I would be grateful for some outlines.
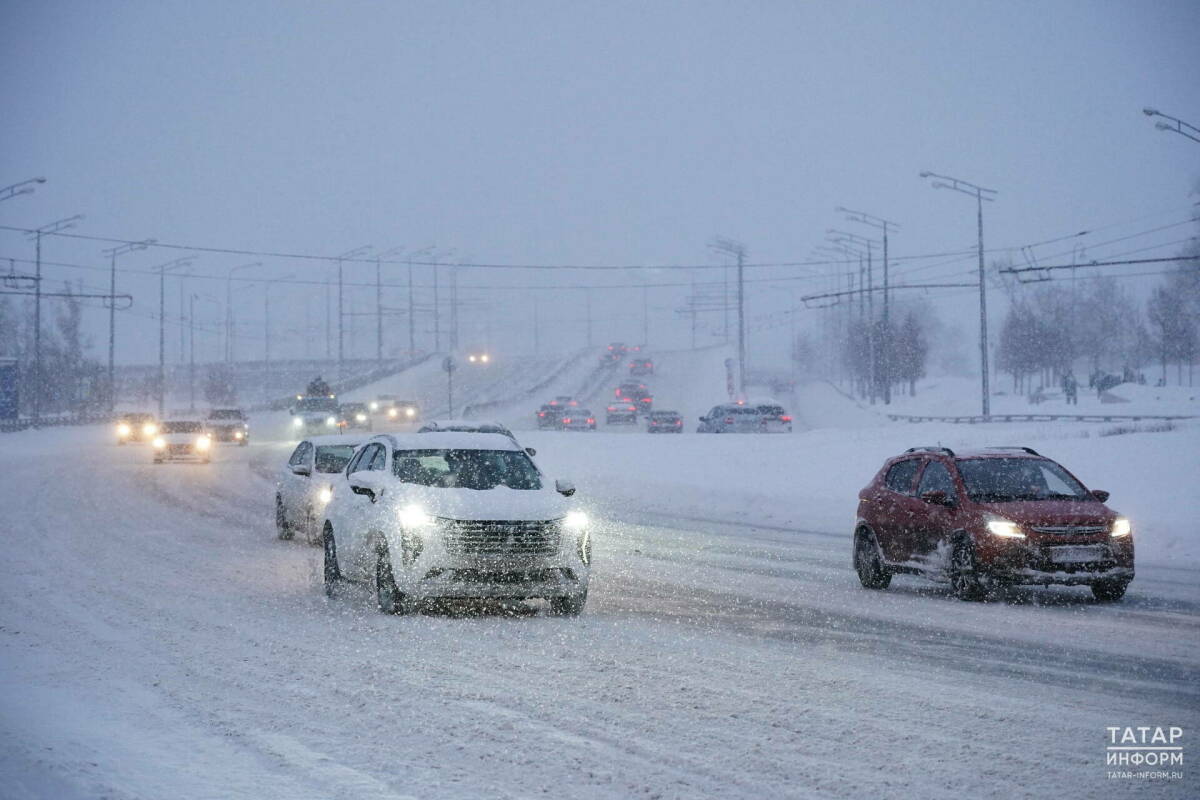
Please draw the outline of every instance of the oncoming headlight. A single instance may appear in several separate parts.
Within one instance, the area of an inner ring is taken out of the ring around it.
[[[393,418],[398,416],[398,410],[395,408],[389,408],[388,411],[388,416]]]
[[[424,509],[415,504],[406,506],[400,509],[398,513],[399,519],[402,526],[409,529],[415,529],[425,527],[433,523],[433,518]]]
[[[155,449],[163,449],[167,446],[165,440],[161,437],[157,437],[153,440],[152,444]]]
[[[328,416],[325,421],[326,426],[336,426],[337,422],[336,418],[332,416]]]
[[[379,408],[379,403],[374,401],[370,403],[369,407],[371,411],[377,411]]]
[[[581,511],[574,510],[569,512],[563,519],[563,523],[565,527],[573,531],[578,531],[584,528],[588,524],[588,519],[585,513]]]
[[[356,421],[361,423],[366,421],[367,418],[365,414],[359,413],[355,416]]]
[[[405,409],[406,416],[411,417],[415,416],[415,409],[409,407]]]
[[[244,433],[241,431],[235,431],[234,434],[234,438],[238,440],[240,440],[244,437]]]
[[[1113,521],[1112,527],[1109,535],[1114,538],[1128,536],[1131,532],[1131,523],[1127,518],[1119,517]]]
[[[211,444],[211,439],[206,435],[200,435],[195,442],[195,447],[200,451],[208,450]]]
[[[300,427],[304,424],[302,418],[298,417],[294,417],[292,423],[294,427]]]
[[[122,423],[117,426],[117,432],[118,436],[123,437],[128,437],[131,433],[131,429],[129,425],[124,423]]]
[[[158,431],[158,426],[152,423],[147,423],[142,427],[143,435],[148,436],[154,436]]]
[[[990,534],[1004,538],[1024,539],[1025,535],[1016,523],[1009,520],[998,517],[992,517],[986,523],[986,527]]]

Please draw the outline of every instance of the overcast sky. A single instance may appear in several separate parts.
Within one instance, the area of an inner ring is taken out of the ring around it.
[[[1186,220],[1200,173],[1200,144],[1156,129],[1140,109],[1147,104],[1200,126],[1200,2],[591,3],[16,2],[0,2],[0,187],[37,175],[49,179],[36,192],[0,203],[0,226],[37,227],[81,212],[87,216],[74,233],[224,248],[333,255],[363,245],[455,248],[452,260],[528,264],[719,264],[706,244],[716,233],[746,242],[752,263],[807,260],[829,226],[870,233],[833,213],[839,204],[898,221],[891,251],[900,258],[974,246],[976,217],[969,197],[931,189],[916,174],[927,168],[999,190],[985,212],[988,247],[1019,246],[1091,228],[1091,258],[1157,245],[1139,256],[1171,255],[1196,226],[1180,226],[1105,247],[1099,242]],[[720,273],[464,270],[460,275],[463,300],[482,298],[473,285],[559,286],[719,279]],[[157,283],[143,275],[121,274],[120,289],[136,293],[136,309],[120,319],[119,361],[156,360]],[[597,338],[641,339],[641,292],[611,290],[593,295]],[[543,345],[579,346],[583,293],[542,294]],[[204,253],[192,269],[214,275],[251,260],[266,263],[241,277],[292,275],[323,280],[332,270],[321,263]],[[532,292],[493,292],[493,339],[526,350]],[[318,335],[307,347],[324,352],[324,290],[280,287],[275,299],[293,329],[309,314]],[[686,289],[655,289],[651,338],[666,346],[686,345],[686,324],[673,313]],[[102,242],[46,239],[46,260],[103,268]],[[824,280],[757,285],[749,313],[757,317],[785,308],[788,292],[829,288]],[[954,279],[973,263],[900,260],[896,280]],[[224,283],[193,281],[188,288],[206,295],[196,313],[211,325],[223,317]],[[239,284],[238,319],[261,326],[262,291]],[[18,233],[0,230],[0,258],[31,259],[34,246]],[[949,290],[929,295],[950,318],[977,303],[972,294]],[[174,249],[125,255],[122,267],[144,269],[185,254]],[[56,266],[46,276],[107,286],[107,272]],[[104,358],[107,314],[89,313],[98,356]],[[757,277],[800,277],[798,267],[753,270]],[[395,317],[393,347],[406,344],[407,324]],[[349,266],[352,280],[374,280],[374,268]],[[358,353],[372,356],[373,338],[356,336]],[[394,267],[385,279],[405,281],[406,271]],[[217,353],[215,334],[197,343]],[[304,354],[294,337],[284,354]]]

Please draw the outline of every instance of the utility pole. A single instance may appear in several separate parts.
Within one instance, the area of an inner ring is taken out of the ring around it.
[[[269,407],[271,387],[271,347],[270,301],[271,289],[270,282],[264,282],[264,376],[263,383],[264,401]],[[294,273],[274,279],[279,282],[295,279]]]
[[[868,320],[867,327],[868,357],[868,394],[870,404],[875,405],[879,388],[876,352],[877,352],[878,327],[876,323],[874,311],[873,250],[876,241],[860,235],[828,228],[826,233],[837,248],[847,254],[859,256],[861,264],[862,251],[854,250],[854,246],[865,247],[867,270],[866,268],[867,286],[866,300]]]
[[[160,280],[159,335],[159,358],[157,391],[158,405],[158,416],[160,420],[164,417],[165,409],[165,393],[166,389],[165,370],[165,276],[166,272],[192,263],[194,257],[182,257],[153,268],[158,271]],[[182,339],[183,326],[181,313],[180,327]]]
[[[647,347],[649,342],[648,329],[649,324],[648,309],[648,290],[646,286],[642,286],[642,293],[643,317],[643,329],[642,346]]]
[[[890,314],[889,258],[888,253],[889,231],[898,229],[898,225],[891,221],[866,213],[839,207],[834,210],[847,214],[847,220],[863,224],[882,230],[883,254],[883,332],[889,338],[884,344],[881,356],[883,371],[883,400],[885,405],[890,405],[893,374],[890,356],[894,339],[890,326]]]
[[[41,400],[43,390],[41,343],[41,313],[42,291],[41,246],[42,236],[56,233],[74,226],[76,222],[84,219],[83,214],[57,221],[36,229],[33,235],[35,239],[35,280],[34,363],[34,387],[32,409],[33,422],[36,428],[40,420]],[[30,186],[27,191],[33,191]],[[37,178],[32,182],[38,182]]]
[[[344,361],[344,319],[344,297],[343,262],[347,259],[353,259],[363,255],[370,250],[372,246],[368,245],[351,250],[337,257],[338,293],[337,297],[338,325],[338,380],[345,378]]]
[[[189,412],[195,412],[195,325],[194,311],[196,294],[192,293],[189,298],[189,312],[188,316],[189,328]]]
[[[144,249],[155,243],[156,239],[148,239],[138,242],[126,243],[101,252],[110,256],[110,298],[107,302],[109,311],[108,374],[109,398],[109,412],[112,413],[115,407],[116,392],[115,375],[115,326],[116,294],[116,259],[118,255],[122,255],[137,250]]]
[[[589,349],[593,346],[592,310],[591,295],[592,289],[589,287],[584,289],[585,303],[586,327],[586,344]]]
[[[534,354],[535,358],[539,356],[540,352],[539,315],[539,297],[537,293],[533,294],[533,326]]]
[[[738,335],[738,370],[739,392],[744,395],[745,389],[746,345],[745,312],[744,279],[744,260],[746,252],[746,248],[744,244],[735,241],[717,237],[708,245],[717,251],[736,256],[737,262],[737,313]]]
[[[383,319],[384,313],[382,295],[381,265],[382,259],[401,254],[404,250],[404,246],[389,249],[381,253],[377,253],[376,263],[376,354],[377,368],[382,368],[384,356],[383,335]],[[410,279],[411,277],[411,263],[410,265]]]
[[[450,348],[452,352],[457,351],[459,344],[459,340],[458,335],[459,331],[458,282],[458,265],[454,265],[451,269],[451,315]]]
[[[262,266],[262,262],[253,262],[230,268],[227,272],[226,313],[225,327],[226,333],[225,360],[227,364],[232,364],[235,360],[235,325],[233,307],[232,277],[239,270]]]
[[[982,187],[966,181],[926,171],[922,171],[920,177],[934,179],[930,185],[936,189],[949,189],[975,197],[977,203],[978,269],[980,308],[980,347],[982,414],[985,418],[990,416],[990,399],[986,289],[984,254],[982,202],[987,201],[994,201],[997,191]]]

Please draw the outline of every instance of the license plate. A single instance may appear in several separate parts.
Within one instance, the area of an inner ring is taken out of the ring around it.
[[[1088,546],[1067,546],[1051,548],[1050,553],[1051,561],[1055,563],[1080,563],[1100,561],[1105,560],[1108,556],[1107,548],[1102,545],[1092,545]]]

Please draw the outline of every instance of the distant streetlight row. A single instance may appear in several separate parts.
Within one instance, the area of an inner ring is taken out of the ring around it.
[[[1158,121],[1155,127],[1159,130],[1175,132],[1196,142],[1200,142],[1200,129],[1175,117],[1165,114],[1151,107],[1145,107],[1142,112],[1148,117],[1161,117],[1169,122]]]

